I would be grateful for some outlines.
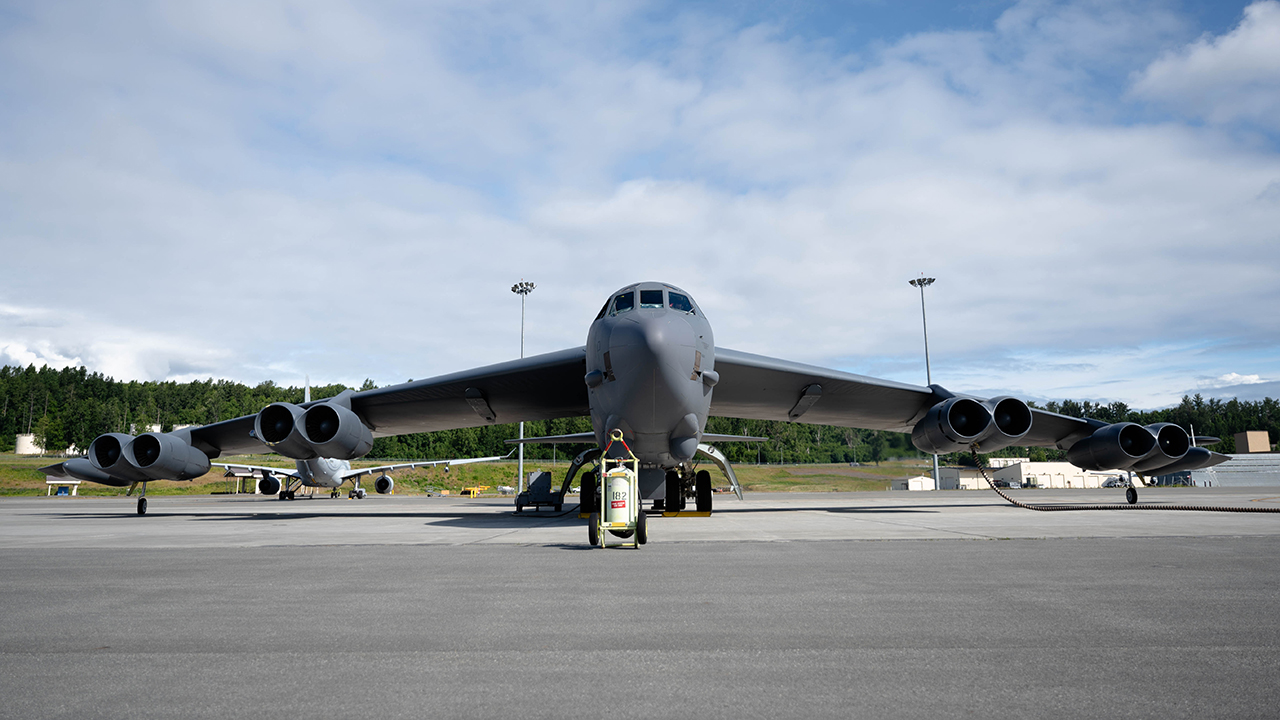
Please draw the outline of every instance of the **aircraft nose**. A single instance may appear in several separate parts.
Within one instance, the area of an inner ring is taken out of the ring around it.
[[[679,365],[684,353],[681,348],[693,347],[694,343],[694,335],[689,323],[682,318],[668,313],[651,316],[642,316],[631,318],[629,322],[621,323],[614,329],[610,339],[610,346],[620,348],[626,347],[632,352],[639,350],[666,364]]]

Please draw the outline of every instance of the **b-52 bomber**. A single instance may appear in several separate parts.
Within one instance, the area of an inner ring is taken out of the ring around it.
[[[639,497],[659,508],[678,509],[692,496],[700,510],[711,510],[710,476],[695,469],[695,455],[709,456],[732,478],[732,468],[711,443],[756,439],[709,434],[705,430],[709,416],[799,422],[910,433],[914,446],[925,453],[939,454],[976,449],[986,453],[1014,445],[1060,448],[1076,466],[1090,470],[1126,470],[1144,475],[1208,467],[1227,457],[1192,445],[1186,431],[1169,422],[1146,426],[1069,417],[1034,408],[1014,397],[982,398],[953,393],[939,385],[916,386],[717,347],[708,318],[689,293],[669,284],[641,281],[611,294],[589,327],[585,346],[362,392],[348,390],[334,397],[302,404],[272,403],[256,414],[168,433],[102,434],[91,443],[87,457],[61,463],[66,474],[85,480],[125,486],[160,479],[187,480],[203,475],[219,455],[272,452],[301,461],[319,457],[352,460],[368,453],[375,437],[527,421],[590,416],[592,433],[527,439],[531,442],[593,442],[601,449],[617,429],[640,462]],[[584,477],[583,494],[592,495],[595,488]],[[590,459],[579,455],[574,467]]]

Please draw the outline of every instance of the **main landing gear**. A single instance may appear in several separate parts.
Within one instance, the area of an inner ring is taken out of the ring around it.
[[[147,505],[146,490],[147,484],[144,480],[142,483],[142,490],[138,498],[137,505],[137,514],[141,516],[146,514],[147,510]],[[127,494],[131,494],[138,484],[136,481],[130,488]]]
[[[353,482],[353,487],[348,494],[348,499],[364,499],[366,496],[366,491],[359,486],[358,480]]]
[[[705,470],[699,470],[691,478],[681,475],[678,471],[673,470],[666,472],[666,497],[663,507],[664,512],[671,513],[686,511],[688,491],[691,484],[697,513],[712,513],[713,497],[710,473]]]

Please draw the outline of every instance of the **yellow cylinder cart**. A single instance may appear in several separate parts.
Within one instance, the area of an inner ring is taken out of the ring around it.
[[[637,548],[647,542],[647,524],[646,517],[640,505],[638,482],[639,478],[639,462],[625,442],[621,431],[615,429],[603,454],[600,475],[599,507],[593,510],[588,517],[589,542],[592,546]],[[616,441],[626,449],[627,458],[609,458],[609,450]],[[629,541],[610,545],[607,540],[606,533]]]

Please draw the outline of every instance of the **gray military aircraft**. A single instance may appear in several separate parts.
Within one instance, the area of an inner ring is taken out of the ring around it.
[[[1014,397],[981,398],[953,393],[938,385],[915,386],[716,347],[707,316],[688,293],[672,285],[644,281],[624,287],[610,296],[589,328],[585,346],[362,392],[348,391],[328,399],[302,404],[272,403],[257,414],[170,433],[103,434],[91,443],[87,457],[63,463],[67,473],[85,480],[120,485],[159,479],[190,479],[208,472],[212,459],[224,454],[275,452],[301,461],[321,457],[351,460],[369,453],[374,437],[524,421],[590,416],[593,433],[526,440],[530,442],[594,442],[600,448],[617,428],[641,462],[640,497],[676,510],[693,494],[700,509],[710,510],[710,480],[705,471],[697,472],[693,461],[699,453],[713,458],[733,480],[731,466],[709,443],[751,439],[705,433],[708,416],[800,422],[910,433],[917,449],[938,454],[975,449],[988,452],[1013,445],[1055,447],[1066,451],[1071,463],[1090,470],[1116,469],[1151,474],[1199,468],[1225,461],[1225,456],[1191,445],[1187,432],[1169,422],[1147,426],[1074,418],[1035,409]]]

